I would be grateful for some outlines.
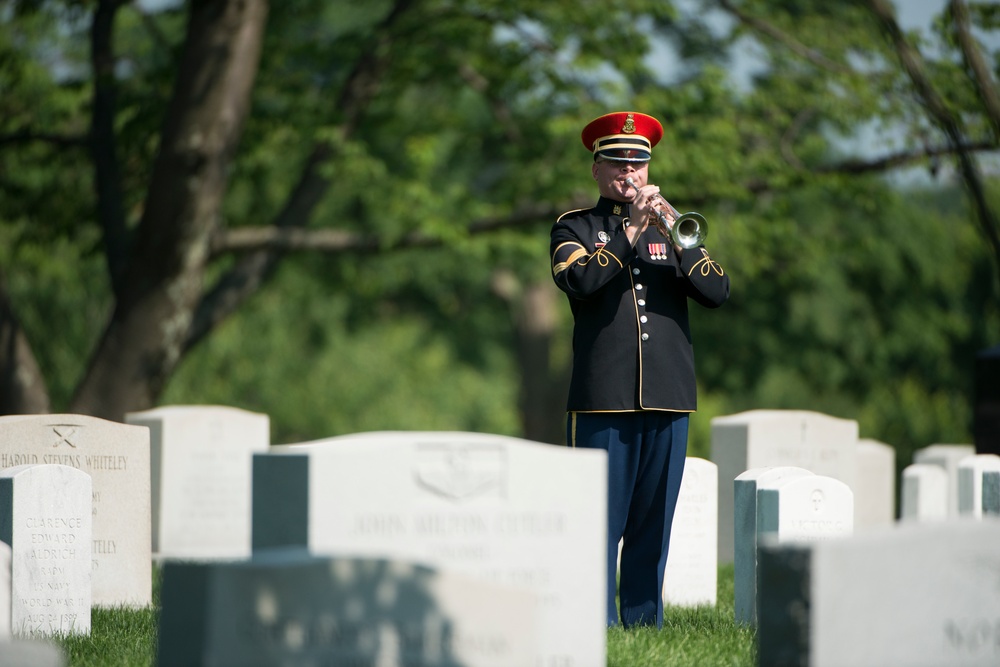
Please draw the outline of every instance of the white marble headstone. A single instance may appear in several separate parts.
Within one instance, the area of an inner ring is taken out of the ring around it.
[[[895,449],[888,444],[870,439],[859,439],[857,446],[857,471],[853,488],[855,507],[854,525],[856,530],[866,529],[871,527],[892,525],[896,517],[896,486]]]
[[[942,466],[932,463],[915,463],[905,467],[902,474],[901,513],[901,521],[933,521],[946,519],[949,514],[949,480],[947,470]]]
[[[825,476],[814,475],[790,478],[772,488],[758,489],[757,514],[758,542],[761,535],[774,534],[780,543],[795,542],[810,542],[844,537],[853,533],[854,502],[852,490],[844,482]]]
[[[225,406],[201,405],[182,406],[177,405],[126,414],[127,423],[149,427],[151,436],[152,484],[152,551],[157,558],[225,559],[247,557],[251,550],[251,475],[253,454],[268,451],[270,422],[267,415]]]
[[[734,514],[735,518],[734,539],[734,615],[737,623],[750,624],[755,622],[756,611],[758,520],[758,494],[760,490],[774,488],[788,480],[814,474],[806,469],[792,466],[754,468],[741,473],[734,481]]]
[[[0,641],[8,640],[12,637],[11,618],[10,614],[11,608],[11,548],[6,542],[0,541]]]
[[[606,567],[607,459],[604,451],[558,447],[504,436],[455,432],[374,432],[271,448],[280,454],[256,455],[254,463],[254,548],[306,543],[312,553],[349,557],[405,559],[503,584],[534,589],[541,599],[538,620],[539,664],[562,664],[580,667],[606,664]]]
[[[787,466],[804,468],[816,474],[838,479],[854,488],[857,469],[856,453],[859,429],[857,421],[838,418],[811,411],[785,410],[755,410],[714,418],[712,422],[711,460],[719,466],[719,563],[733,562],[734,555],[733,488],[729,482],[745,471],[753,468]]]
[[[762,568],[768,578],[762,580],[760,620],[758,635],[760,664],[806,664],[817,667],[871,667],[888,665],[914,667],[984,667],[998,665],[1000,638],[1000,519],[992,517],[977,520],[970,517],[933,522],[901,522],[891,527],[861,533],[846,539],[814,543],[804,555],[796,556],[791,549],[769,545],[762,550]]]
[[[198,665],[241,667],[248,665],[350,665],[434,667],[502,667],[535,664],[537,598],[531,591],[492,584],[471,577],[439,571],[402,562],[311,556],[302,551],[255,552],[253,559],[242,561],[165,562],[157,664],[163,667]]]
[[[56,464],[72,466],[90,475],[93,487],[92,601],[95,606],[116,606],[143,607],[152,603],[152,569],[149,530],[150,520],[149,429],[83,415],[67,414],[44,414],[40,415],[16,415],[0,417],[0,469],[25,464]]]
[[[63,650],[54,640],[33,638],[14,638],[16,639],[0,640],[0,667],[65,667],[67,660]]]
[[[74,467],[55,464],[29,464],[0,470],[0,539],[11,546],[11,627],[15,636],[48,636],[66,634],[89,634],[91,626],[91,603],[92,481],[88,474]]]
[[[948,516],[958,516],[958,465],[961,460],[976,453],[973,445],[963,444],[934,444],[915,451],[913,455],[913,463],[928,463],[941,466],[947,472],[948,486]]]
[[[984,515],[1000,516],[1000,471],[985,471],[983,476],[982,511]]]
[[[670,543],[664,578],[663,599],[665,604],[684,607],[691,607],[704,605],[715,606],[717,599],[718,574],[717,559],[717,535],[718,507],[717,502],[718,470],[715,464],[702,458],[687,457],[670,534]]]
[[[969,515],[980,518],[983,514],[983,477],[986,472],[1000,472],[1000,456],[993,454],[977,454],[960,460],[958,466],[958,510],[960,515]]]

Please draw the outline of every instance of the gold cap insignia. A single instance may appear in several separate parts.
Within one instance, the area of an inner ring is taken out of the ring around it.
[[[622,133],[630,134],[635,132],[636,128],[635,127],[634,118],[633,114],[629,113],[626,118],[626,120],[622,129]]]

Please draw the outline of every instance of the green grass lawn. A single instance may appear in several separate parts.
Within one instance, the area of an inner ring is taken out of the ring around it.
[[[738,625],[734,622],[734,570],[732,565],[719,567],[717,602],[716,607],[682,608],[666,608],[663,629],[631,629],[613,628],[608,631],[607,647],[608,667],[752,667],[756,665],[755,631],[748,626]]]
[[[733,569],[732,565],[719,568],[718,602],[716,606],[691,609],[667,608],[663,629],[609,629],[607,640],[608,667],[695,667],[752,666],[756,664],[755,634],[752,629],[734,624],[733,603]],[[155,664],[157,632],[157,610],[156,606],[146,609],[93,609],[91,635],[62,637],[58,640],[68,655],[68,667],[110,667],[114,666],[147,667]],[[158,590],[154,590],[154,601],[159,599]]]

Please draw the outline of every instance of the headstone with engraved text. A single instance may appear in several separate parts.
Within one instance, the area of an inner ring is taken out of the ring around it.
[[[269,416],[232,407],[194,405],[190,406],[168,406],[126,414],[127,423],[149,427],[151,436],[152,518],[152,549],[155,556],[162,558],[230,559],[249,556],[251,549],[250,525],[252,459],[253,453],[266,452],[269,445]]]
[[[745,471],[754,468],[787,466],[804,468],[818,475],[833,477],[854,488],[857,470],[858,423],[854,420],[836,418],[816,412],[792,410],[753,410],[746,412],[714,418],[712,422],[711,460],[719,466],[719,563],[728,563],[734,560],[734,504],[732,480]]]
[[[606,661],[605,584],[607,485],[607,455],[601,450],[576,450],[497,435],[453,432],[374,432],[270,448],[276,453],[254,457],[254,548],[305,543],[313,553],[352,557],[404,559],[506,585],[530,588],[538,593],[540,607],[538,616],[539,664],[604,665]]]
[[[29,464],[0,470],[0,539],[11,547],[11,626],[14,636],[49,636],[67,634],[89,634],[91,626],[92,481],[88,474],[74,467],[55,464]]]
[[[820,475],[789,478],[771,488],[758,489],[757,514],[758,542],[761,535],[774,534],[781,543],[797,541],[811,542],[845,537],[852,534],[854,512],[853,493],[849,487],[841,481]]]
[[[978,520],[968,517],[932,522],[903,522],[843,539],[800,545],[763,544],[761,551],[761,588],[758,633],[758,660],[761,665],[782,664],[820,667],[905,665],[909,667],[984,667],[997,665],[1000,636],[1000,518],[988,517]]]
[[[0,469],[26,464],[61,464],[77,468],[90,475],[93,490],[92,601],[95,606],[148,606],[152,601],[152,569],[150,541],[150,478],[148,429],[83,415],[67,414],[0,416]]]

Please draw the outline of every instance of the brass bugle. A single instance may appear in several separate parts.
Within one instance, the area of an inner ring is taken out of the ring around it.
[[[660,233],[674,244],[684,249],[694,248],[702,245],[707,237],[707,222],[704,216],[697,212],[692,211],[681,214],[668,202],[664,199],[664,203],[669,206],[676,219],[672,229],[667,218],[661,210],[654,208],[658,220],[657,228]],[[626,183],[638,193],[639,189],[631,177],[627,177]]]

